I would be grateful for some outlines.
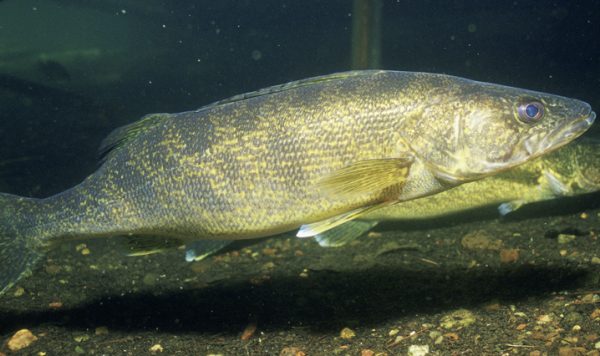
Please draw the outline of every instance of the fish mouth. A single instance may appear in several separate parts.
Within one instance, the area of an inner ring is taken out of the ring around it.
[[[530,158],[534,158],[546,153],[553,151],[565,145],[580,136],[594,123],[596,116],[595,112],[592,111],[590,106],[586,104],[580,116],[576,119],[565,123],[556,128],[541,140],[535,140],[535,137],[525,140],[523,145]]]

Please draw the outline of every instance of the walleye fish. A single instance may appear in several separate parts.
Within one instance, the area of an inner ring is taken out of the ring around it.
[[[65,240],[126,235],[141,253],[198,240],[230,240],[262,237],[300,228],[298,236],[313,236],[380,207],[437,193],[462,183],[482,178],[519,165],[568,143],[589,128],[596,117],[588,104],[574,99],[438,74],[388,71],[356,71],[313,78],[276,86],[231,98],[185,113],[148,115],[137,122],[116,130],[106,138],[101,147],[104,157],[101,167],[77,186],[54,196],[43,199],[33,199],[3,194],[0,198],[0,292],[8,289],[42,257],[47,249]]]
[[[587,139],[566,146],[556,151],[497,175],[465,184],[438,194],[382,208],[315,236],[320,245],[326,247],[340,247],[362,236],[382,221],[395,221],[429,219],[484,207],[496,205],[500,215],[506,215],[526,204],[563,197],[569,197],[600,191],[600,141]]]

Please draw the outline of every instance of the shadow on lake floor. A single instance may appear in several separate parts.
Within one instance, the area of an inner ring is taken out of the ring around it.
[[[23,313],[7,310],[0,311],[0,324],[5,331],[42,324],[53,324],[75,329],[105,326],[112,330],[133,331],[141,330],[171,332],[216,333],[220,334],[237,333],[251,321],[256,321],[262,330],[285,330],[295,327],[303,327],[322,332],[339,330],[340,325],[351,325],[359,320],[361,325],[376,325],[392,318],[448,311],[458,308],[475,308],[490,301],[513,302],[534,297],[542,297],[552,292],[572,289],[582,286],[589,271],[575,268],[550,268],[524,266],[491,270],[487,268],[446,270],[437,268],[415,271],[404,269],[374,268],[369,270],[339,273],[328,271],[310,271],[308,278],[283,276],[273,278],[260,285],[228,281],[202,288],[166,291],[159,294],[144,293],[106,296],[69,309],[36,311]]]

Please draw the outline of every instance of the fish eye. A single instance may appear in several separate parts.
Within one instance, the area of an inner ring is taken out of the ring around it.
[[[535,123],[539,121],[543,118],[544,114],[544,106],[541,102],[537,101],[532,101],[520,104],[517,109],[518,113],[518,117],[522,122],[530,124]]]

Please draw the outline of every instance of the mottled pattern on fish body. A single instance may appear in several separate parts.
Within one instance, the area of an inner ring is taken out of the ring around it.
[[[350,80],[303,87],[181,114],[154,116],[159,122],[112,154],[98,171],[66,196],[58,199],[73,199],[83,204],[76,211],[89,207],[89,213],[76,213],[92,218],[88,227],[74,226],[76,233],[88,231],[92,225],[102,229],[168,234],[198,238],[217,237],[234,237],[244,234],[249,237],[288,230],[307,222],[323,219],[362,205],[380,200],[377,195],[338,200],[325,197],[315,189],[315,182],[325,174],[356,161],[385,157],[394,157],[399,136],[401,122],[391,119],[415,104],[406,97],[395,96],[397,90],[390,91],[391,82],[379,82],[359,76]]]
[[[249,238],[274,234],[335,216],[357,208],[394,200],[408,200],[434,193],[460,183],[485,176],[521,163],[563,143],[542,141],[577,119],[581,121],[590,115],[589,106],[575,100],[443,75],[402,72],[369,71],[345,73],[269,89],[180,114],[158,114],[149,116],[132,127],[118,130],[109,141],[129,136],[121,145],[108,154],[102,167],[76,188],[44,201],[43,215],[34,232],[45,237],[103,236],[116,234],[157,235],[189,239]],[[407,177],[398,177],[398,186],[352,194],[331,194],[318,187],[321,179],[343,168],[364,161],[401,158],[410,160]],[[534,125],[524,124],[515,117],[515,106],[529,96],[547,104],[546,121]]]

